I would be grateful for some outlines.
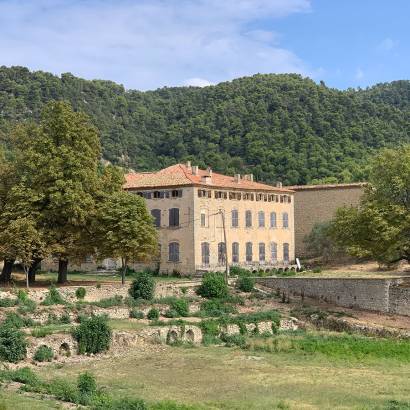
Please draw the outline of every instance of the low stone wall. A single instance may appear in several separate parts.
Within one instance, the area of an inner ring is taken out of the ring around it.
[[[310,297],[344,307],[364,309],[388,313],[394,313],[406,315],[410,315],[410,287],[404,285],[410,278],[390,279],[356,278],[287,278],[266,277],[262,278],[256,278],[256,283],[288,295],[294,295]]]

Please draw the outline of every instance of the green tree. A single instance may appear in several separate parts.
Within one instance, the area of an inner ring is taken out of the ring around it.
[[[8,229],[0,233],[0,254],[4,260],[16,260],[20,261],[26,276],[26,286],[29,287],[29,269],[35,259],[44,257],[46,251],[45,244],[42,238],[41,232],[38,231],[33,220],[28,218],[21,218],[15,220],[10,223]]]
[[[139,196],[123,191],[118,191],[106,196],[105,200],[100,203],[96,220],[96,231],[98,232],[99,252],[100,257],[108,257],[121,258],[122,262],[122,283],[125,284],[125,273],[129,263],[136,261],[140,262],[151,260],[158,252],[157,234],[151,216],[147,210],[144,200]]]
[[[22,176],[20,183],[12,189],[13,204],[22,214],[30,212],[34,217],[37,226],[44,234],[48,248],[59,260],[58,283],[66,283],[69,258],[80,259],[94,251],[91,233],[88,228],[95,211],[95,201],[99,187],[98,169],[100,154],[100,147],[98,133],[85,114],[73,111],[69,104],[60,101],[50,103],[45,106],[39,126],[27,126],[19,129],[23,136],[21,139],[27,141],[25,148],[20,151],[16,161],[18,170]]]
[[[365,195],[358,208],[342,208],[337,211],[336,217],[332,225],[332,234],[339,245],[344,247],[350,254],[362,257],[368,257],[376,260],[381,264],[392,264],[403,259],[410,262],[410,145],[394,150],[388,149],[377,155],[372,163],[370,174],[370,184]]]

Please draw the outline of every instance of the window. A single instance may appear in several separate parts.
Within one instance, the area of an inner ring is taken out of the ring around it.
[[[172,190],[171,193],[172,198],[177,198],[182,197],[182,190]]]
[[[289,223],[288,212],[287,214],[286,212],[282,214],[283,224],[283,228],[287,228],[289,227]]]
[[[251,262],[253,258],[252,251],[252,244],[251,242],[247,242],[246,245],[246,260],[247,262]]]
[[[169,245],[169,261],[172,262],[179,262],[179,243],[177,242],[170,242]]]
[[[283,258],[284,262],[289,262],[289,245],[288,243],[284,243],[283,246]]]
[[[270,227],[272,228],[276,228],[277,226],[277,221],[276,212],[271,212],[270,215]]]
[[[154,199],[157,199],[161,197],[161,192],[159,191],[154,191],[153,194]]]
[[[210,248],[209,243],[205,242],[204,242],[202,243],[201,244],[202,265],[209,265],[210,259]]]
[[[271,261],[273,262],[277,262],[277,243],[273,242],[272,241],[270,245],[271,255]]]
[[[237,227],[239,226],[239,219],[238,210],[232,210],[231,213],[231,226],[236,228]]]
[[[161,225],[161,210],[159,209],[153,209],[152,211],[151,209],[151,214],[154,219],[154,226],[156,227],[160,227]]]
[[[219,244],[218,242],[218,264],[222,265],[225,264],[226,260],[226,249],[225,244],[224,242],[220,242]]]
[[[169,226],[172,227],[178,227],[179,225],[179,208],[172,208],[170,209],[169,210]]]
[[[206,219],[207,219],[206,216],[206,212],[205,210],[201,210],[200,220],[201,226],[201,227],[205,227],[207,226]]]
[[[223,191],[215,191],[215,195],[214,193],[216,199],[227,199],[227,192]]]
[[[239,243],[237,242],[233,242],[232,245],[232,262],[234,263],[238,263],[239,261]]]
[[[252,227],[252,212],[249,210],[247,210],[245,214],[245,221],[246,223],[245,222],[246,227]]]
[[[259,243],[259,261],[261,262],[265,261],[265,243]]]
[[[265,227],[265,213],[263,211],[259,211],[258,214],[258,225],[260,228]]]
[[[240,200],[241,198],[241,193],[235,192],[229,192],[229,199],[232,200]]]

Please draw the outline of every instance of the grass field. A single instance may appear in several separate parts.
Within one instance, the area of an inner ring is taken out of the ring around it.
[[[348,359],[320,353],[316,354],[308,354],[300,352],[288,352],[270,353],[252,350],[248,351],[235,348],[209,347],[186,348],[182,347],[169,347],[153,352],[130,351],[119,357],[95,361],[42,368],[40,372],[44,378],[65,376],[73,380],[81,371],[88,370],[97,375],[97,380],[116,396],[136,396],[144,398],[149,402],[171,399],[181,403],[199,405],[204,408],[217,409],[378,409],[408,409],[410,398],[410,361],[388,360],[374,356],[362,361],[347,355]],[[394,399],[399,404],[391,404]]]

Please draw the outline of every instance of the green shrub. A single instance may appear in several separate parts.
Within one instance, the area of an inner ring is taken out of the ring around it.
[[[228,286],[226,282],[223,274],[218,272],[209,272],[204,275],[201,284],[197,291],[197,294],[203,297],[210,298],[222,298],[228,296]]]
[[[235,334],[231,335],[223,334],[221,336],[221,340],[224,342],[227,347],[238,346],[244,349],[247,345],[246,338],[241,334]]]
[[[38,347],[33,357],[35,361],[42,362],[51,362],[54,357],[54,354],[52,349],[48,346],[43,345],[39,347]]]
[[[27,298],[23,301],[21,301],[19,302],[18,313],[23,314],[30,313],[34,312],[37,306],[37,304],[32,300]]]
[[[44,337],[53,333],[53,330],[49,328],[45,327],[39,327],[31,330],[31,334],[33,337],[40,338]]]
[[[252,292],[253,288],[254,290],[255,280],[252,278],[247,276],[243,276],[239,278],[237,282],[237,285],[240,290],[244,292]]]
[[[144,313],[141,311],[137,309],[134,308],[130,310],[129,318],[139,319],[143,319],[144,317]]]
[[[18,303],[18,299],[4,298],[2,299],[0,299],[0,308],[8,307],[12,307],[17,305]]]
[[[71,322],[71,318],[68,312],[65,312],[60,316],[59,321],[61,324],[70,324]]]
[[[28,294],[25,290],[21,289],[19,289],[17,293],[17,298],[20,303],[22,303],[26,302],[29,298],[28,299]]]
[[[116,295],[113,297],[102,299],[100,301],[92,302],[92,305],[103,308],[108,308],[116,306],[122,306],[124,302],[123,297],[120,295]]]
[[[177,311],[173,310],[174,309],[170,309],[165,312],[164,316],[168,318],[178,318],[180,316]]]
[[[14,312],[11,312],[7,314],[5,319],[3,323],[4,325],[8,325],[15,328],[20,328],[24,327],[33,326],[34,325],[34,321],[30,318],[25,318]]]
[[[86,293],[86,289],[83,287],[79,287],[78,289],[77,287],[75,294],[77,299],[79,300],[83,300],[85,297]]]
[[[172,401],[165,400],[154,404],[149,408],[152,410],[198,410],[201,409],[197,406],[188,405],[176,403]]]
[[[323,270],[319,267],[316,267],[312,269],[312,272],[315,273],[321,273],[322,271]]]
[[[2,324],[0,327],[0,359],[10,362],[15,363],[25,358],[27,353],[27,343],[25,339],[25,335],[18,329],[9,324]]]
[[[47,389],[48,393],[51,394],[60,400],[68,402],[77,403],[79,402],[79,391],[75,385],[63,379],[56,379],[51,381]]]
[[[84,372],[79,375],[77,379],[77,387],[80,393],[80,394],[84,395],[91,396],[95,394],[97,390],[97,386],[95,376],[88,372]]]
[[[132,283],[129,290],[129,293],[132,298],[137,299],[152,300],[154,296],[155,288],[155,280],[150,274],[143,272],[140,273],[138,273],[136,279]]]
[[[82,319],[80,325],[74,330],[73,334],[78,343],[78,350],[80,354],[93,354],[108,350],[112,336],[112,331],[110,327],[106,316],[91,316],[90,318]]]
[[[45,298],[42,304],[47,306],[59,304],[65,304],[66,302],[65,301],[55,286],[54,285],[49,288],[49,289],[48,293]]]
[[[110,410],[148,410],[148,406],[147,405],[142,399],[137,399],[124,398],[117,400],[113,401]]]
[[[206,317],[206,316],[211,317],[219,317],[228,314],[236,313],[237,311],[236,307],[231,304],[226,303],[225,299],[211,299],[205,301],[201,303],[200,308],[199,316]]]
[[[238,277],[244,276],[248,276],[252,275],[252,272],[250,270],[237,266],[231,266],[230,269],[230,275],[233,276],[240,276]]]
[[[176,312],[177,316],[179,316],[185,317],[189,316],[189,304],[187,300],[182,298],[176,298],[170,302],[170,309]],[[177,317],[176,316],[172,316],[175,317]]]
[[[152,308],[148,311],[147,316],[147,318],[150,320],[158,320],[160,315],[159,312],[160,311],[156,308]]]
[[[23,367],[12,372],[11,375],[11,380],[21,383],[26,384],[33,386],[39,385],[41,382],[39,378],[33,371],[33,370],[27,367]]]

